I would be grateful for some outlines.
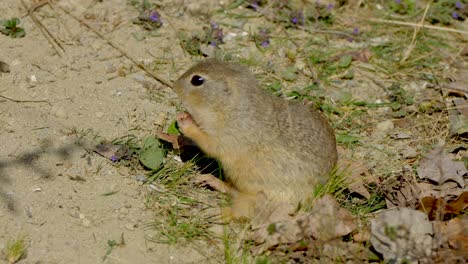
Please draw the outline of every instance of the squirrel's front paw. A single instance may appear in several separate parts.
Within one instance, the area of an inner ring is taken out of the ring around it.
[[[182,133],[186,134],[186,131],[190,130],[191,127],[196,127],[196,125],[192,117],[189,113],[186,112],[182,112],[177,115],[177,122],[180,129]]]

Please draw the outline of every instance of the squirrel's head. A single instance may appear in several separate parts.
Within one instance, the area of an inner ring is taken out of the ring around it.
[[[249,97],[257,88],[257,82],[255,78],[246,68],[233,64],[212,59],[200,62],[190,69],[179,78],[174,84],[173,89],[178,95],[183,105],[198,123],[209,122],[201,119],[209,119],[214,122],[223,121],[218,119],[229,117],[234,112],[242,111],[242,108],[248,107]]]

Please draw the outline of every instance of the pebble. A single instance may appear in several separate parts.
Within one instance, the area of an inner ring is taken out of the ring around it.
[[[386,132],[394,128],[394,125],[392,120],[385,120],[385,121],[378,123],[376,127],[376,131],[379,132]]]
[[[125,228],[130,231],[134,231],[135,229],[135,224],[130,223],[126,223],[128,224],[125,224]]]
[[[96,112],[95,115],[95,117],[100,119],[101,118],[105,115],[104,114],[103,112]]]
[[[414,148],[410,147],[406,147],[406,148],[402,150],[401,154],[403,158],[407,159],[411,159],[417,157],[418,155],[418,153]]]
[[[129,211],[127,208],[123,207],[124,208],[120,208],[119,211],[122,215],[126,215],[130,212]]]
[[[148,178],[147,180],[146,176],[142,175],[138,175],[136,176],[135,177],[136,181],[142,182],[144,182],[142,183],[147,182]]]
[[[54,106],[51,111],[56,117],[65,119],[68,118],[68,115],[66,111],[63,107],[58,106]]]
[[[88,219],[83,219],[82,221],[82,225],[86,227],[89,227],[91,223],[92,222]]]

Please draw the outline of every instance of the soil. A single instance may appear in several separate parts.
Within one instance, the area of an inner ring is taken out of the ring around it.
[[[128,169],[114,167],[111,162],[75,144],[77,137],[113,139],[132,133],[138,135],[151,134],[175,114],[174,94],[161,84],[144,76],[132,63],[71,17],[45,5],[36,15],[64,48],[58,53],[35,25],[20,1],[6,0],[0,2],[1,18],[19,17],[27,35],[23,38],[15,39],[0,34],[0,60],[10,65],[10,73],[0,73],[0,119],[0,140],[2,144],[0,152],[0,252],[4,249],[8,241],[24,237],[27,242],[27,257],[18,263],[182,263],[207,262],[206,257],[190,247],[172,246],[149,242],[145,237],[146,229],[142,227],[156,216],[145,206],[145,195],[148,191],[148,186],[140,184]],[[148,38],[140,42],[130,35],[134,31],[141,31],[140,27],[131,23],[129,19],[138,16],[137,10],[125,1],[103,1],[81,0],[77,1],[61,1],[57,3],[78,16],[86,17],[93,27],[98,29],[140,61],[151,61],[157,58],[171,58],[163,61],[178,60],[178,64],[162,64],[160,70],[167,79],[172,80],[186,67],[187,59],[179,58],[182,50],[168,41],[173,34],[167,25],[160,30],[162,38]],[[107,241],[121,242],[122,236],[126,246],[115,246],[103,261],[109,246]],[[154,100],[145,86],[158,90],[159,100]],[[123,70],[131,75],[119,76]]]
[[[333,30],[317,31],[306,28],[284,27],[269,18],[273,16],[243,9],[246,5],[234,8],[242,14],[218,11],[242,2],[207,0],[194,1],[174,0],[155,1],[163,21],[162,27],[150,32],[132,21],[140,14],[132,3],[143,1],[127,0],[62,0],[58,1],[22,0],[1,0],[0,5],[0,20],[18,17],[26,32],[26,37],[15,39],[0,33],[0,263],[7,263],[3,254],[8,243],[20,239],[26,242],[26,256],[17,263],[220,263],[235,255],[245,261],[241,247],[242,241],[224,245],[222,239],[172,245],[152,242],[148,239],[160,225],[147,226],[167,216],[157,214],[149,204],[149,194],[157,192],[139,181],[142,172],[113,162],[93,152],[93,147],[99,142],[132,137],[139,139],[166,129],[181,109],[177,97],[169,87],[147,75],[128,58],[63,10],[84,21],[133,58],[171,83],[203,56],[190,54],[190,43],[183,48],[183,34],[202,36],[219,25],[223,30],[224,42],[216,54],[248,65],[267,88],[273,91],[279,82],[284,98],[296,97],[293,92],[316,94],[316,98],[327,98],[322,105],[341,140],[339,145],[340,155],[355,165],[358,176],[369,175],[376,179],[407,177],[415,178],[414,165],[442,138],[451,146],[463,141],[449,138],[450,121],[448,113],[444,111],[444,99],[436,85],[427,80],[434,74],[431,67],[401,69],[395,73],[369,63],[364,47],[395,47],[389,38],[376,37],[369,40],[358,32],[370,30],[369,23],[365,21],[358,25],[355,17],[338,16],[337,21],[349,29],[347,34]],[[444,60],[433,67],[440,71],[444,81],[453,74],[465,90],[466,58],[460,59],[466,40],[458,36],[452,54],[443,54]],[[329,84],[315,88],[310,80],[319,80],[320,72],[306,61],[310,59],[323,60],[321,46],[333,48],[335,57],[328,58]],[[359,103],[381,104],[392,97],[406,112],[398,117],[393,106],[357,108]],[[244,230],[235,225],[205,225],[218,234],[232,228],[227,236],[243,236]],[[263,50],[257,38],[267,23],[273,41]],[[197,194],[204,192],[203,205],[226,202],[206,194],[212,190],[186,187]],[[355,56],[352,63],[359,66],[347,71],[332,68]],[[431,102],[434,113],[422,113],[417,106],[426,101]],[[413,35],[412,27],[395,28],[385,24],[392,32]],[[431,53],[413,48],[412,60],[418,61]],[[214,55],[213,48],[202,42],[201,53]],[[165,194],[165,208],[173,209],[172,196]],[[186,203],[188,219],[195,214],[188,209],[204,210]],[[456,75],[454,64],[464,65],[463,74]],[[48,32],[42,31],[33,20],[34,15]],[[382,59],[390,51],[374,49]],[[344,115],[330,114],[335,106],[333,102]],[[401,101],[414,95],[414,104]],[[37,7],[31,15],[25,5]],[[456,155],[466,158],[466,148]],[[357,30],[354,42],[350,32]],[[2,63],[9,65],[9,71],[5,71]],[[359,53],[344,54],[349,49]],[[51,1],[53,5],[36,5]],[[367,193],[353,190],[365,197]],[[404,43],[412,43],[408,36]],[[431,46],[431,52],[440,52]]]

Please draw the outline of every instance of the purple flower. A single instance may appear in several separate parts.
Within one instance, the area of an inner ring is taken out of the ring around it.
[[[456,8],[458,9],[462,9],[463,8],[463,4],[459,1],[458,0],[455,4]]]
[[[162,23],[160,16],[160,14],[156,11],[152,11],[150,15],[150,17],[151,21],[159,23]]]
[[[453,13],[452,11],[452,16],[454,19],[458,19],[459,18],[458,13],[454,11]]]
[[[110,160],[113,162],[115,162],[119,159],[114,155],[113,154],[110,158]]]
[[[401,4],[401,0],[395,0],[395,3],[400,4]]]
[[[334,4],[330,3],[329,5],[328,3],[327,9],[330,10],[334,8]]]
[[[352,33],[355,35],[359,34],[359,28],[355,27],[357,28],[354,28]]]
[[[290,19],[293,24],[298,25],[303,25],[304,23],[304,15],[302,11],[296,11],[291,14],[291,19]]]
[[[211,21],[210,24],[212,29],[218,29],[219,27],[218,23],[217,23],[213,21]]]
[[[255,10],[253,11],[258,11],[259,7],[258,1],[251,1],[250,5],[248,6],[251,7],[253,9]]]
[[[261,46],[265,48],[269,47],[269,43],[270,45],[269,40],[266,40],[262,42],[261,45]]]

